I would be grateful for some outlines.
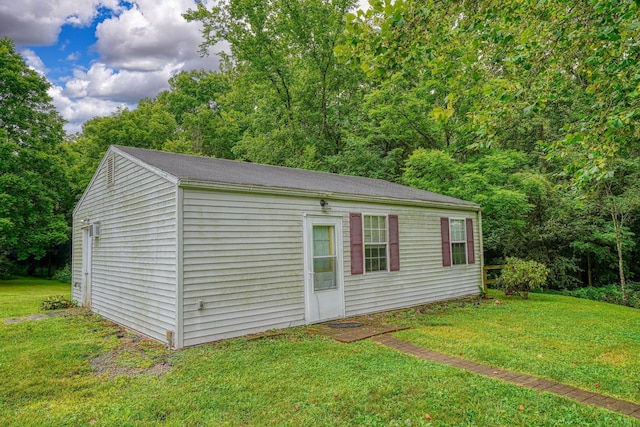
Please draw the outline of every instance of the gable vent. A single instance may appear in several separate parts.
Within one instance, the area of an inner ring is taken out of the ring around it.
[[[106,171],[106,185],[111,187],[114,183],[115,177],[115,157],[112,155],[107,158]]]

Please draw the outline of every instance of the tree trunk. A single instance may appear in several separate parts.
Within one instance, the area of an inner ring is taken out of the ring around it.
[[[621,291],[623,304],[627,306],[626,284],[624,270],[623,250],[622,239],[622,226],[616,217],[615,213],[612,213],[612,217],[614,225],[616,241],[616,245],[618,257],[618,265]]]
[[[591,287],[593,286],[592,274],[592,270],[591,261],[590,252],[587,252],[587,266],[588,282],[588,286]]]

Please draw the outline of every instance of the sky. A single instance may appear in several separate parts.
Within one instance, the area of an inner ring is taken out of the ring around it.
[[[209,49],[210,56],[200,57],[199,46],[202,40],[200,22],[186,22],[182,14],[197,5],[195,0],[0,0],[0,37],[8,36],[15,42],[17,51],[23,55],[27,64],[49,80],[52,86],[49,92],[58,111],[67,122],[65,129],[69,135],[81,131],[83,123],[92,117],[109,115],[121,108],[135,108],[139,100],[146,97],[154,97],[161,91],[169,88],[168,78],[183,70],[217,70],[220,62],[216,52],[230,50],[223,44]],[[359,8],[366,8],[368,0],[359,0]]]
[[[105,0],[0,0],[0,37],[8,36],[15,41],[17,51],[23,55],[27,64],[48,79],[52,86],[49,92],[57,109],[67,122],[65,129],[70,134],[80,131],[83,123],[92,117],[109,115],[119,108],[134,108],[141,98],[154,96],[168,88],[168,79],[179,71],[196,69],[217,70],[220,60],[214,53],[224,48],[214,46],[209,57],[200,57],[198,49],[202,40],[200,23],[188,23],[181,15],[190,8],[195,8],[195,0],[137,0],[133,1]]]

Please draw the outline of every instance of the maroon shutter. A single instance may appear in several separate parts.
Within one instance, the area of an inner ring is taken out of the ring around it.
[[[351,274],[362,274],[364,265],[363,254],[362,218],[361,213],[350,213],[350,246],[351,268]]]
[[[399,238],[399,232],[398,215],[388,215],[389,241],[389,245],[390,271],[396,271],[400,270]]]
[[[449,218],[441,218],[441,230],[442,252],[442,258],[443,266],[451,266],[451,248],[450,241],[449,222]]]
[[[473,220],[470,218],[466,218],[466,232],[467,254],[467,264],[475,264],[475,252],[474,241],[473,224]]]

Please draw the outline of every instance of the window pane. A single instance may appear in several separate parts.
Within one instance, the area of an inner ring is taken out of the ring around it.
[[[450,221],[451,239],[452,242],[466,242],[465,231],[465,225],[464,220],[458,219],[453,219]]]
[[[459,264],[466,264],[466,243],[451,243],[452,253],[452,262],[454,265]]]
[[[365,248],[365,265],[366,271],[370,272],[377,271],[386,271],[387,267],[386,245],[367,245]]]
[[[365,243],[386,243],[386,217],[382,216],[365,216],[364,225],[364,239]]]
[[[323,259],[318,259],[314,260],[314,272],[313,279],[314,291],[318,291],[337,288],[336,272],[334,268],[334,262],[333,258],[327,258]]]
[[[333,269],[333,258],[324,257],[322,258],[318,258],[314,259],[314,273],[321,272],[332,271]]]
[[[313,242],[314,256],[325,256],[332,255],[333,249],[332,240],[333,234],[331,226],[313,226]]]

